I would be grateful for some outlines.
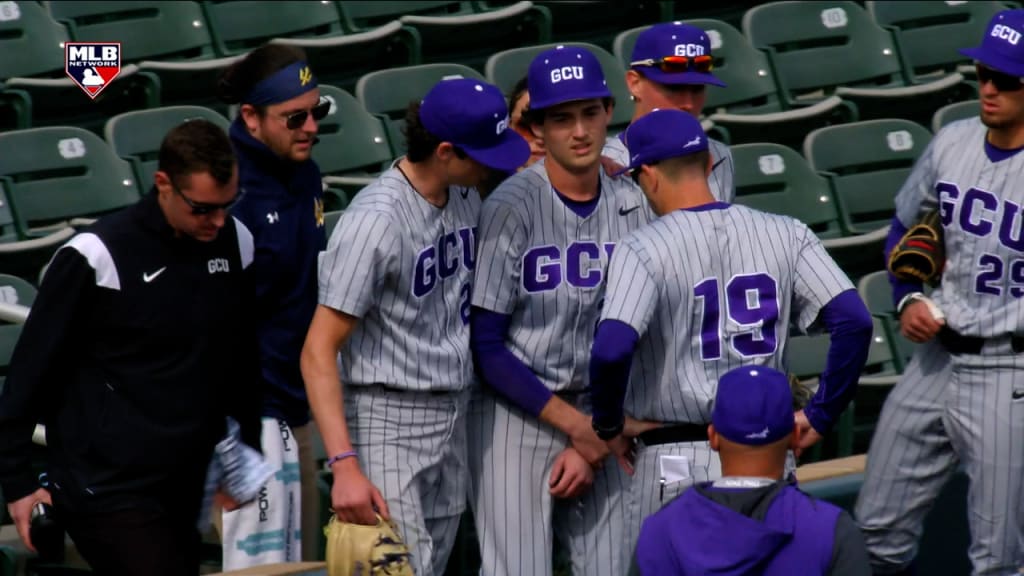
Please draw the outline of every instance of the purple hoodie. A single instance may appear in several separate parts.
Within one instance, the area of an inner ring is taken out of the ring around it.
[[[644,522],[637,548],[637,562],[643,576],[699,575],[703,576],[794,575],[871,574],[864,545],[849,515],[834,505],[809,497],[791,484],[775,483],[762,488],[747,489],[717,488],[706,482],[691,488]]]

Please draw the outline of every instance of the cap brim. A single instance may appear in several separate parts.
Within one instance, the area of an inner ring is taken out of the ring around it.
[[[972,48],[960,49],[959,53],[975,60],[987,66],[996,70],[1013,76],[1024,77],[1024,64],[1007,58],[1001,54],[991,51],[985,51],[981,46]]]
[[[489,168],[506,172],[513,172],[526,163],[530,156],[530,149],[528,144],[522,136],[513,130],[506,129],[494,145],[487,147],[476,147],[459,145],[471,158]]]
[[[660,84],[673,85],[700,84],[707,84],[726,88],[726,84],[710,73],[689,72],[675,73],[667,73],[655,67],[644,66],[634,68],[645,77],[652,81]]]
[[[612,94],[609,90],[605,90],[579,93],[574,93],[569,97],[565,99],[560,99],[556,98],[545,101],[534,101],[531,94],[530,109],[536,110],[549,108],[571,102],[594,99],[611,98]]]

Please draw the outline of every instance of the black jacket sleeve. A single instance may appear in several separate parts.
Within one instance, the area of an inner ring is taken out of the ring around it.
[[[863,538],[859,529],[848,512],[842,511],[836,522],[832,563],[828,576],[871,576],[872,572]]]
[[[259,349],[254,310],[256,298],[253,269],[250,265],[243,273],[243,293],[239,296],[242,304],[237,337],[233,339],[235,343],[234,355],[236,368],[231,375],[227,400],[228,413],[239,423],[242,441],[257,450],[261,451],[261,414],[265,390],[260,365]]]
[[[62,386],[66,385],[65,370],[74,370],[76,366],[67,366],[76,348],[84,344],[73,341],[82,316],[88,309],[89,296],[95,290],[95,272],[81,254],[73,249],[65,248],[58,251],[49,266],[33,306],[14,350],[3,391],[0,395],[0,486],[7,502],[14,501],[30,494],[40,486],[30,467],[31,439],[35,425],[43,419],[48,399],[59,397]]]

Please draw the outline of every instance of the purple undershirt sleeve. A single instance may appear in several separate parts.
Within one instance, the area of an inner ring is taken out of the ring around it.
[[[470,343],[477,371],[483,382],[536,418],[552,396],[552,392],[543,384],[529,367],[512,353],[504,343],[511,321],[511,315],[502,314],[474,306],[471,312],[471,330]]]
[[[612,428],[624,421],[623,404],[627,388],[633,354],[639,337],[637,331],[627,323],[612,319],[602,321],[598,326],[592,349],[590,365],[590,376],[593,410],[593,420],[596,426],[603,428]]]

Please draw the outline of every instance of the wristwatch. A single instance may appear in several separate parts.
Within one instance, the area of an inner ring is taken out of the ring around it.
[[[604,440],[610,440],[623,433],[624,427],[624,417],[617,424],[611,427],[603,427],[599,426],[596,420],[592,420],[592,426],[599,439]]]
[[[904,308],[912,302],[919,300],[922,300],[927,297],[921,292],[913,292],[908,294],[901,299],[897,305],[896,312],[897,317],[902,314]]]

